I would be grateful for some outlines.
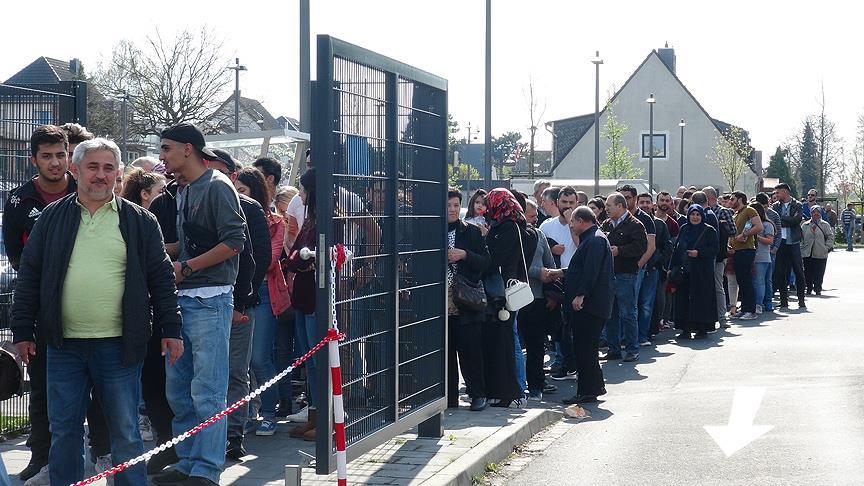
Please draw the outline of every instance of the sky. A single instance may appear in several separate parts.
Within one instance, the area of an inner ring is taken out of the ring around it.
[[[594,112],[594,66],[589,62],[597,49],[606,62],[601,68],[601,96],[621,86],[651,50],[668,44],[676,50],[678,76],[712,117],[738,125],[750,132],[754,147],[764,152],[765,164],[777,145],[792,137],[807,115],[817,112],[823,85],[828,113],[848,145],[853,141],[857,117],[864,112],[861,22],[864,6],[858,2],[824,0],[820,2],[731,0],[719,2],[665,0],[601,2],[550,0],[492,0],[492,135],[511,131],[529,132],[528,83],[533,82],[544,122]],[[206,26],[224,39],[227,57],[237,57],[249,69],[240,76],[243,96],[259,99],[273,115],[298,116],[298,1],[164,1],[132,2],[95,0],[69,12],[70,2],[42,1],[36,17],[29,2],[8,0],[2,8],[7,21],[0,32],[4,52],[0,61],[0,78],[4,80],[41,55],[63,59],[80,58],[90,70],[110,55],[113,44],[122,39],[141,40],[158,29],[166,38],[184,27]],[[458,138],[466,137],[468,122],[484,136],[484,0],[311,0],[313,79],[315,75],[314,35],[328,34],[386,55],[448,79],[450,112],[463,128]],[[549,148],[552,139],[542,128],[538,133],[538,149]],[[662,99],[654,109],[662,111]]]

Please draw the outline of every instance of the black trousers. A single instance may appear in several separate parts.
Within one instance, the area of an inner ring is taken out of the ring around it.
[[[806,280],[800,248],[800,244],[788,244],[783,240],[778,250],[775,269],[773,277],[775,286],[780,292],[780,306],[788,306],[788,280],[790,271],[794,272],[796,280],[796,288],[799,305],[805,305],[805,286]]]
[[[161,354],[161,336],[155,333],[150,339],[142,370],[142,396],[151,424],[156,436],[157,443],[161,444],[172,439],[172,421],[174,416],[166,397],[166,385],[165,358]]]
[[[576,312],[571,315],[570,321],[573,334],[573,344],[575,352],[576,366],[578,373],[577,395],[596,396],[602,395],[605,391],[603,374],[599,364],[598,355],[598,345],[600,334],[607,319],[588,314],[584,312]]]
[[[546,307],[546,298],[535,299],[535,300],[519,312],[517,322],[521,343],[527,351],[526,364],[526,377],[529,391],[541,392],[545,384],[543,368],[543,362],[545,353],[544,345],[546,337],[546,319],[550,313]],[[564,335],[569,335],[565,330]]]
[[[30,463],[47,464],[51,443],[47,403],[47,364],[46,360],[47,350],[44,344],[36,342],[36,354],[30,361],[27,369],[30,380],[30,387],[29,412],[31,427],[30,435],[25,443],[31,451]],[[88,437],[91,448],[90,453],[90,458],[94,463],[97,457],[110,454],[110,438],[107,424],[98,397],[94,395],[90,403],[87,413],[87,419],[89,431]]]
[[[803,258],[803,262],[806,279],[806,291],[815,291],[821,293],[823,281],[827,263],[827,259],[807,257],[808,258]]]
[[[448,317],[448,345],[447,406],[451,408],[458,407],[459,397],[459,372],[460,368],[466,384],[466,394],[472,398],[486,398],[486,391],[482,342],[482,325],[479,319],[466,319],[462,316],[452,315]]]

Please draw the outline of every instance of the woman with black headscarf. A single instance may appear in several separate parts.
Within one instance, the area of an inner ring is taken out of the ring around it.
[[[716,230],[705,222],[705,209],[697,204],[692,204],[687,211],[687,223],[681,227],[672,260],[671,269],[683,268],[683,276],[675,286],[675,325],[682,331],[678,338],[689,339],[695,331],[695,338],[699,339],[707,337],[707,332],[714,330],[718,319],[715,299],[714,276],[714,264],[719,244]]]
[[[510,190],[499,188],[491,191],[487,196],[487,211],[486,216],[490,226],[486,241],[491,259],[490,272],[499,270],[505,284],[512,279],[527,282],[526,263],[532,261],[538,238],[536,230],[527,226],[524,211]],[[493,315],[484,322],[483,331],[483,347],[487,394],[490,406],[508,407],[515,401],[523,399],[524,393],[517,381],[515,354],[516,353],[513,332],[514,313],[499,312],[504,305],[499,299],[495,304]]]

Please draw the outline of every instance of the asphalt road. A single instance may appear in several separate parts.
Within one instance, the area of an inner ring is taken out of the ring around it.
[[[603,402],[585,407],[593,417],[572,428],[508,482],[514,485],[585,485],[682,485],[686,484],[795,485],[864,484],[864,294],[861,290],[864,251],[849,253],[841,250],[830,255],[823,296],[809,299],[807,312],[798,311],[793,301],[790,312],[774,314],[756,321],[740,321],[730,329],[713,333],[707,341],[675,342],[673,333],[667,332],[655,348],[644,348],[638,364],[614,362],[603,366],[608,392]],[[739,388],[739,398],[765,391],[757,410],[752,399],[749,406],[738,408],[741,425],[727,434],[730,440],[741,439],[754,430],[747,415],[753,415],[752,425],[773,427],[728,457],[703,427],[728,425],[734,396]]]

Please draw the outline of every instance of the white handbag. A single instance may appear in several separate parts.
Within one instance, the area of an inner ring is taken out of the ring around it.
[[[506,303],[505,308],[511,312],[516,311],[532,303],[534,299],[533,293],[528,283],[515,279],[510,279],[507,283],[505,290],[505,295]],[[521,235],[521,231],[517,226],[517,232],[519,236],[520,247],[526,278],[528,274],[526,261],[524,255],[524,249]]]

